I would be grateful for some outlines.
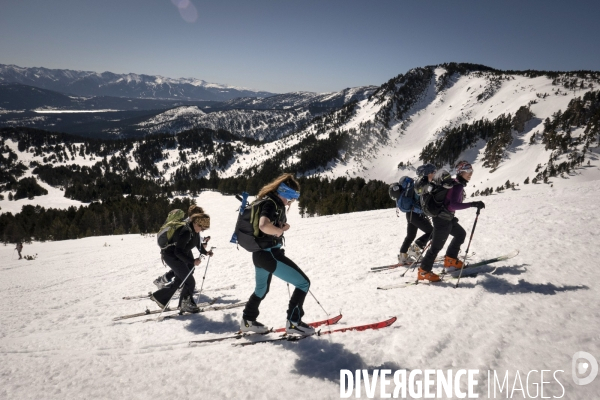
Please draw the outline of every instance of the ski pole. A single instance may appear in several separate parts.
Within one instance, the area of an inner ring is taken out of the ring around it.
[[[202,282],[200,290],[198,293],[197,302],[199,302],[201,293],[202,293],[203,285],[205,281],[205,278],[209,264],[210,260],[213,257],[209,255],[209,256],[206,267],[205,266],[205,271]],[[211,247],[209,251],[212,252],[212,250],[216,248],[217,247]]]
[[[309,292],[311,295],[319,305],[325,313],[327,317],[327,319],[330,319],[329,313],[327,312],[318,300],[310,290],[309,291]],[[331,328],[329,322],[327,325],[328,330],[331,331]],[[341,311],[340,309],[340,313],[341,315]]]
[[[464,259],[462,268],[461,269],[459,274],[458,279],[454,288],[458,287],[463,270],[466,265],[466,259],[467,259],[470,246],[476,226],[480,212],[480,208],[478,207],[477,209],[476,218],[474,222],[472,230],[467,248]]]
[[[323,310],[329,319],[329,313],[325,310],[321,304],[311,291],[309,289],[309,292],[315,300]]]

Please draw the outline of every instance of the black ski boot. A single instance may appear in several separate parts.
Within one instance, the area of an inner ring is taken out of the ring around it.
[[[180,310],[183,314],[184,312],[188,313],[198,313],[201,311],[200,310],[194,301],[192,296],[188,296],[182,300]]]

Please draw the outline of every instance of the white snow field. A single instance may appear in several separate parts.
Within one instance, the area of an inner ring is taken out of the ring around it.
[[[187,342],[230,334],[238,329],[242,308],[189,315],[172,320],[144,322],[148,317],[112,322],[113,317],[158,308],[149,300],[122,300],[123,296],[143,294],[154,289],[152,280],[164,272],[155,238],[136,235],[93,237],[78,240],[25,244],[23,255],[38,255],[34,261],[18,260],[12,246],[0,246],[0,288],[1,310],[0,337],[0,399],[279,399],[283,398],[340,399],[340,370],[387,369],[394,371],[477,369],[475,392],[479,398],[542,398],[541,385],[544,398],[596,399],[600,393],[600,378],[583,387],[573,382],[572,356],[582,350],[600,359],[600,317],[598,280],[598,249],[600,245],[600,181],[571,179],[550,189],[545,184],[482,198],[486,205],[479,218],[471,245],[472,262],[520,249],[518,257],[494,264],[495,272],[462,279],[457,290],[450,284],[413,286],[385,291],[375,289],[380,285],[413,280],[414,272],[400,278],[403,268],[381,273],[369,273],[371,267],[393,263],[405,232],[405,217],[397,218],[393,209],[301,219],[293,206],[289,218],[292,229],[286,233],[286,254],[299,265],[312,280],[311,291],[331,316],[344,313],[338,327],[347,327],[399,317],[390,328],[313,337],[297,342],[275,342],[235,348],[231,344],[265,337],[191,346]],[[208,267],[202,298],[219,297],[219,304],[246,301],[254,289],[254,272],[250,254],[229,243],[236,217],[237,199],[206,191],[195,200],[212,216],[211,245],[217,247]],[[260,322],[276,328],[284,326],[288,297],[287,285],[275,277],[261,308]],[[306,321],[326,319],[325,313],[309,293],[305,302]],[[488,371],[495,371],[501,382],[508,370],[508,379],[503,391],[488,392]],[[469,235],[476,215],[473,208],[456,213]],[[205,259],[195,275],[199,288],[206,265]],[[383,398],[378,382],[374,398]],[[467,381],[463,378],[459,389],[467,391]],[[386,393],[392,394],[395,386],[392,379]],[[368,398],[363,382],[360,398]],[[213,290],[234,284],[235,289]]]

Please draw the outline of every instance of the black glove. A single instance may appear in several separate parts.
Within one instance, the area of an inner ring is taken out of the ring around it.
[[[479,209],[481,209],[485,208],[485,206],[484,202],[481,201],[471,202],[471,207],[475,207]]]

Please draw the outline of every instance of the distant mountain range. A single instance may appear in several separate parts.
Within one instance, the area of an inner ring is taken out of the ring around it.
[[[155,99],[146,99],[108,96],[96,96],[90,97],[69,95],[56,91],[18,83],[0,83],[0,110],[11,111],[51,110],[117,110],[121,111],[144,110],[161,110],[184,105],[194,105],[202,108],[221,103],[216,101],[202,101]]]
[[[268,97],[274,93],[212,83],[192,78],[181,78],[177,79],[141,74],[117,74],[110,72],[99,73],[88,71],[78,71],[62,69],[51,69],[34,67],[26,68],[10,65],[0,64],[0,83],[18,83],[77,96],[107,96],[146,99],[161,99],[195,101],[225,101],[241,97]]]
[[[309,92],[298,92],[274,95],[267,97],[248,97],[248,92],[237,92],[246,96],[224,101],[195,100],[101,96],[71,95],[61,92],[27,84],[10,82],[0,84],[0,126],[23,126],[75,134],[88,137],[105,138],[141,137],[153,133],[176,133],[195,128],[224,129],[239,137],[268,141],[283,137],[298,129],[316,116],[338,109],[351,102],[365,99],[376,90],[376,86],[345,89],[339,92],[320,94]],[[17,76],[28,82],[34,79],[24,79],[33,76],[41,76],[36,69],[22,69],[13,67],[4,69],[10,72],[20,72]],[[81,76],[68,71],[55,72],[54,76],[75,76],[70,82],[76,82]],[[35,82],[47,84],[48,74]],[[255,92],[254,95],[263,95],[267,92]],[[90,78],[86,74],[83,79]]]

